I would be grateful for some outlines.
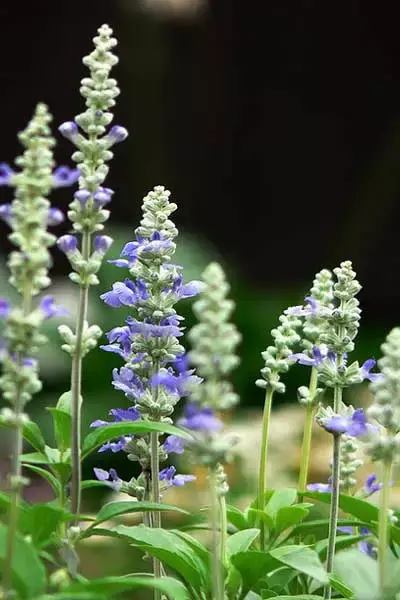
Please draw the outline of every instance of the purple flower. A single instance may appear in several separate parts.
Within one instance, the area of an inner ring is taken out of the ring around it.
[[[122,481],[119,477],[115,469],[112,468],[108,471],[104,470],[100,468],[93,468],[94,472],[97,479],[100,481],[108,482],[109,486],[113,489],[118,492],[120,491],[122,485]]]
[[[124,141],[128,136],[128,132],[127,129],[121,126],[117,125],[114,125],[105,137],[112,143],[110,144],[120,143]]]
[[[372,558],[376,559],[376,552],[375,548],[372,543],[365,540],[361,540],[358,544],[360,551],[368,555]],[[341,526],[337,528],[340,532],[351,535],[354,535],[356,532],[355,528],[351,526]],[[359,531],[360,535],[370,535],[371,533],[369,529],[365,527],[361,527]]]
[[[0,205],[0,219],[4,221],[8,226],[11,226],[12,212],[12,206],[9,202],[4,204]]]
[[[319,303],[312,297],[310,296],[305,298],[306,304],[305,306],[299,305],[301,306],[296,306],[288,308],[285,312],[291,316],[315,316],[317,313],[319,307]]]
[[[74,143],[79,137],[79,131],[78,127],[76,123],[72,121],[62,123],[58,128],[58,130],[61,134],[61,135],[70,141]]]
[[[203,381],[200,377],[193,375],[194,370],[191,370],[175,375],[171,369],[166,370],[164,369],[156,374],[150,379],[150,383],[152,386],[159,385],[163,385],[166,389],[172,393],[175,393],[181,397],[184,397],[188,395],[193,387]]]
[[[79,169],[72,169],[67,166],[60,166],[55,169],[52,175],[52,179],[53,187],[58,188],[63,187],[67,187],[74,184],[78,179],[80,175]]]
[[[114,308],[117,308],[123,306],[133,306],[148,298],[149,294],[145,284],[139,280],[135,283],[127,279],[123,282],[117,282],[113,284],[112,290],[101,295],[100,298],[108,305]]]
[[[79,189],[81,190],[77,190],[74,194],[74,198],[81,204],[82,208],[84,207],[91,196],[91,194],[88,190],[84,189]]]
[[[8,315],[10,311],[11,307],[10,303],[4,298],[1,298],[0,296],[0,318],[6,318]]]
[[[218,432],[223,428],[223,424],[214,414],[212,409],[208,407],[203,407],[193,402],[189,402],[185,404],[184,417],[178,420],[177,424],[192,431],[207,432]]]
[[[184,439],[179,436],[171,435],[166,438],[166,439],[163,445],[164,450],[168,453],[173,453],[180,454],[184,453],[185,445]]]
[[[183,276],[179,275],[175,280],[172,286],[171,293],[175,295],[177,299],[183,299],[195,296],[205,287],[203,281],[193,280],[183,285]]]
[[[376,365],[376,360],[372,358],[367,360],[363,363],[363,364],[360,369],[360,374],[362,378],[362,380],[368,380],[371,382],[381,379],[384,377],[382,373],[370,373],[371,369]]]
[[[12,177],[14,175],[14,171],[11,168],[7,163],[0,163],[0,185],[9,185]]]
[[[113,239],[109,236],[103,235],[101,236],[96,236],[94,240],[94,245],[95,251],[99,252],[100,254],[104,254],[108,251],[111,246],[113,242]]]
[[[114,419],[111,423],[107,421],[98,419],[91,423],[89,427],[95,428],[102,427],[106,425],[110,425],[112,423],[127,421],[137,421],[140,417],[139,413],[136,408],[132,406],[127,409],[121,409],[119,408],[110,410],[109,413]]]
[[[71,254],[77,249],[78,243],[77,237],[73,235],[67,235],[61,236],[57,241],[57,245],[61,251],[65,253],[66,255]]]
[[[158,325],[154,325],[150,323],[141,322],[133,318],[129,317],[126,321],[132,334],[137,334],[142,335],[145,337],[179,337],[183,335],[183,332],[177,326],[173,325],[162,324]]]
[[[184,485],[189,482],[193,481],[197,478],[192,475],[184,475],[180,474],[176,475],[176,471],[175,467],[171,466],[160,471],[159,476],[160,481],[164,481],[167,486],[173,486],[180,487]]]
[[[366,480],[364,486],[365,493],[369,496],[376,492],[377,492],[381,489],[383,484],[381,483],[376,483],[377,479],[377,478],[376,474],[371,474]]]
[[[119,369],[114,368],[112,373],[113,377],[112,384],[114,388],[123,392],[128,397],[136,399],[142,397],[144,390],[143,385],[139,377],[129,368],[124,366]]]
[[[130,332],[127,326],[117,327],[113,329],[109,332],[106,335],[110,344],[106,345],[100,346],[101,349],[108,352],[112,352],[118,354],[127,361],[131,352],[131,345]]]
[[[100,187],[95,193],[93,197],[95,206],[99,208],[101,208],[111,201],[113,193],[114,193],[112,189],[108,188]]]
[[[128,442],[132,439],[132,436],[121,436],[118,441],[111,441],[107,442],[99,448],[98,453],[102,453],[109,450],[114,453],[117,453],[123,450]],[[100,426],[102,425],[98,425],[96,426]]]
[[[40,303],[39,308],[44,314],[44,318],[47,319],[54,317],[59,317],[66,316],[69,314],[67,310],[62,307],[55,305],[53,296],[46,296],[42,298]]]
[[[367,423],[365,414],[363,409],[356,409],[350,418],[347,416],[335,415],[323,421],[323,427],[329,432],[335,434],[346,434],[350,436],[357,437],[362,436],[370,432],[371,426]]]
[[[307,485],[307,490],[311,492],[328,493],[332,491],[331,484],[330,482],[325,484],[323,483],[312,483]]]
[[[47,221],[47,225],[50,226],[54,226],[58,225],[63,222],[65,218],[63,213],[62,212],[62,211],[57,208],[50,208],[48,214]]]
[[[321,348],[315,345],[312,349],[312,358],[308,354],[302,353],[295,353],[289,356],[297,362],[302,365],[317,367],[323,363],[326,358],[328,354],[327,348]]]

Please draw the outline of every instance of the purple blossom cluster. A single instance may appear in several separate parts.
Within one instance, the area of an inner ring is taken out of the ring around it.
[[[122,358],[124,365],[112,370],[112,386],[123,393],[132,404],[129,408],[117,408],[110,411],[111,421],[97,420],[92,423],[91,427],[102,427],[112,422],[135,421],[141,418],[160,420],[168,419],[180,399],[189,395],[191,389],[202,381],[190,367],[184,349],[178,341],[183,334],[182,319],[172,307],[180,300],[193,297],[200,291],[202,283],[198,281],[184,283],[181,268],[168,262],[175,246],[170,235],[161,229],[143,235],[139,228],[136,233],[136,240],[125,245],[118,259],[109,261],[118,267],[129,268],[131,277],[114,283],[111,289],[100,296],[104,303],[112,308],[129,307],[132,312],[123,325],[114,328],[106,334],[108,343],[100,347],[105,351],[116,354]],[[209,409],[203,409],[188,402],[184,415],[177,423],[188,430],[198,431],[204,428],[216,430],[222,425]],[[177,475],[174,467],[170,466],[160,470],[160,481],[165,485],[179,486],[193,480],[193,476]],[[129,452],[135,436],[127,435],[106,443],[98,450],[117,452],[123,450]],[[168,436],[162,446],[163,456],[172,453],[181,454],[184,450],[184,441],[177,436]],[[104,473],[97,470],[94,474],[106,481]]]

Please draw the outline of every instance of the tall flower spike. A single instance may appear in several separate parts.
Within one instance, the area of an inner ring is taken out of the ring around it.
[[[0,313],[5,322],[3,334],[6,345],[2,358],[3,368],[0,384],[4,399],[10,403],[12,408],[3,409],[1,417],[13,427],[12,464],[10,482],[11,494],[6,555],[3,567],[3,586],[7,597],[12,587],[12,570],[14,546],[18,517],[18,500],[24,480],[21,473],[22,435],[22,426],[29,419],[24,413],[25,404],[42,388],[38,373],[38,363],[33,357],[46,339],[40,331],[40,327],[47,316],[41,307],[43,302],[35,309],[33,298],[51,283],[47,272],[51,264],[51,258],[48,249],[56,239],[46,231],[50,206],[46,197],[52,188],[52,175],[53,161],[52,148],[55,142],[51,136],[49,125],[51,117],[45,105],[39,104],[32,119],[25,130],[18,135],[25,152],[15,160],[21,171],[12,177],[16,196],[9,209],[11,232],[9,239],[17,248],[11,252],[8,263],[11,274],[9,282],[19,293],[19,307],[12,308],[5,300],[0,301],[1,309]],[[50,296],[46,302],[54,302]]]
[[[266,351],[262,352],[262,356],[265,361],[265,366],[261,369],[262,379],[256,380],[256,385],[266,390],[265,398],[259,464],[258,497],[258,509],[263,511],[265,507],[265,496],[267,476],[267,456],[270,418],[274,391],[284,394],[285,388],[284,383],[280,381],[280,374],[288,372],[290,365],[294,362],[292,358],[293,347],[300,341],[300,337],[296,329],[302,324],[297,312],[288,309],[279,317],[280,325],[270,332],[274,340],[274,345],[268,346]],[[265,523],[261,519],[260,526],[260,541],[261,549],[265,548]]]
[[[176,405],[200,379],[187,367],[184,347],[178,341],[182,335],[181,320],[174,307],[179,300],[194,296],[200,291],[202,283],[195,281],[184,284],[181,267],[170,263],[175,251],[175,238],[179,232],[169,217],[178,207],[169,200],[170,192],[161,186],[157,186],[144,198],[142,207],[143,215],[139,226],[136,230],[136,239],[124,246],[119,259],[111,261],[118,267],[127,267],[132,278],[114,283],[111,290],[101,295],[101,299],[114,309],[122,306],[131,308],[131,315],[124,326],[115,328],[107,334],[109,344],[103,346],[103,350],[119,354],[125,362],[124,366],[113,371],[113,386],[122,392],[133,404],[139,417],[160,422],[170,422]],[[149,435],[131,437],[120,440],[118,448],[126,452],[130,460],[138,461],[142,468],[142,474],[128,485],[128,493],[148,500],[151,494],[154,502],[159,502],[162,485],[180,485],[190,481],[192,477],[175,476],[172,468],[161,469],[161,486],[160,485],[160,462],[167,460],[168,452],[182,450],[182,446],[172,439],[169,444],[160,445],[158,432],[153,432]],[[154,512],[150,522],[155,528],[161,525],[160,512]],[[154,574],[159,577],[161,572],[160,562],[154,558]]]
[[[192,392],[191,399],[201,404],[207,405],[217,411],[229,409],[237,403],[239,399],[227,377],[232,370],[237,366],[239,359],[235,353],[236,348],[241,338],[234,324],[229,322],[234,306],[233,301],[227,298],[229,287],[222,269],[218,263],[211,263],[205,270],[202,277],[205,286],[199,297],[193,305],[193,310],[199,321],[191,330],[188,336],[193,348],[189,355],[189,359],[196,368],[198,375],[204,378],[204,382]]]
[[[368,415],[376,421],[380,426],[378,431],[369,444],[368,450],[373,461],[380,461],[382,465],[382,488],[380,495],[379,540],[378,556],[381,592],[383,598],[387,579],[387,559],[389,539],[388,524],[390,517],[390,490],[393,465],[400,455],[400,328],[397,327],[390,332],[381,347],[383,355],[378,362],[382,376],[371,383],[371,389],[374,397],[374,401],[368,410]]]
[[[83,356],[96,345],[99,334],[98,328],[88,327],[87,320],[88,292],[89,286],[99,284],[97,275],[105,255],[113,241],[107,236],[97,236],[92,250],[92,235],[104,229],[104,222],[109,218],[109,211],[104,209],[104,205],[111,200],[112,190],[102,187],[109,170],[107,163],[114,157],[110,149],[114,144],[126,138],[128,132],[122,127],[114,126],[107,133],[107,129],[113,118],[111,110],[119,93],[115,79],[109,77],[111,69],[119,61],[112,51],[117,42],[112,36],[112,31],[108,25],[103,25],[98,30],[98,35],[94,39],[94,50],[82,60],[89,70],[89,76],[82,79],[80,92],[86,102],[86,110],[75,117],[74,121],[63,123],[59,128],[60,133],[75,145],[76,149],[72,156],[79,170],[79,189],[74,195],[68,215],[75,232],[83,235],[80,246],[73,236],[63,236],[59,242],[59,247],[66,255],[73,269],[69,279],[80,286],[80,296],[75,335],[66,325],[59,329],[64,342],[63,347],[72,357],[71,389],[72,401],[72,454],[71,509],[73,513],[79,513],[80,499],[81,464],[80,453],[80,410],[82,363]]]

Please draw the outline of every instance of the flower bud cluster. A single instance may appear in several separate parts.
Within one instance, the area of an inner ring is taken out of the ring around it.
[[[79,190],[75,192],[68,214],[75,232],[91,235],[102,230],[110,214],[104,207],[111,201],[114,191],[102,185],[109,171],[107,163],[114,157],[110,148],[115,144],[123,141],[129,135],[125,128],[116,125],[107,130],[114,116],[110,110],[115,104],[115,99],[120,93],[115,79],[109,77],[112,67],[119,61],[112,51],[117,43],[108,25],[104,25],[98,29],[98,35],[93,40],[95,48],[82,62],[89,69],[90,75],[82,79],[80,92],[86,101],[86,110],[75,117],[74,121],[63,123],[59,128],[60,133],[75,145],[77,149],[72,156],[79,170]],[[99,284],[96,274],[99,271],[102,261],[112,242],[108,236],[97,236],[94,241],[94,251],[90,254],[90,242],[84,238],[81,251],[78,247],[78,241],[75,235],[64,235],[58,242],[58,246],[67,256],[75,272],[69,275],[72,281],[84,287]]]
[[[189,354],[190,360],[196,368],[198,375],[204,378],[204,382],[192,392],[191,399],[201,405],[206,405],[217,411],[230,409],[239,401],[239,397],[234,391],[232,385],[225,377],[238,365],[239,359],[235,353],[236,347],[240,341],[241,337],[234,324],[228,321],[234,308],[234,302],[226,297],[230,287],[226,280],[225,275],[220,265],[212,262],[204,271],[202,278],[205,284],[204,289],[193,305],[193,310],[199,321],[191,330],[188,337],[194,349]]]
[[[373,460],[393,460],[400,457],[400,328],[396,327],[390,332],[381,347],[383,355],[378,363],[383,376],[371,383],[371,390],[374,397],[374,401],[368,410],[369,417],[380,425],[379,432],[370,442],[369,451]]]
[[[8,222],[12,230],[9,239],[18,248],[10,253],[8,264],[11,273],[10,283],[19,292],[21,299],[20,307],[12,308],[6,299],[0,299],[0,318],[5,319],[4,336],[6,348],[3,359],[3,373],[0,379],[0,386],[4,396],[11,404],[18,405],[15,415],[16,425],[21,410],[31,397],[41,389],[41,383],[38,376],[38,363],[33,357],[46,341],[46,337],[39,331],[43,321],[51,317],[65,314],[64,310],[55,306],[52,296],[45,296],[35,309],[32,305],[32,298],[49,285],[48,271],[51,265],[51,258],[48,248],[55,242],[55,237],[47,232],[50,215],[55,213],[46,197],[52,189],[53,147],[54,143],[49,126],[51,117],[46,106],[39,103],[32,119],[25,130],[18,135],[24,149],[23,154],[15,160],[21,171],[11,177],[15,192],[15,198],[9,208],[9,217]],[[8,419],[12,418],[8,412]]]
[[[292,354],[292,349],[301,339],[297,331],[301,324],[301,320],[297,314],[291,312],[291,309],[287,309],[284,314],[279,317],[280,325],[271,331],[271,334],[274,339],[274,345],[268,346],[266,351],[262,352],[262,357],[265,361],[265,367],[260,370],[263,378],[256,381],[256,385],[264,389],[270,388],[274,391],[281,393],[285,393],[285,384],[280,381],[280,375],[287,372],[293,363]]]
[[[319,306],[329,310],[333,308],[334,302],[332,273],[328,269],[323,269],[316,274],[309,294],[306,299],[316,307]],[[305,316],[302,328],[303,332],[303,336],[301,342],[304,348],[309,351],[311,356],[313,348],[320,346],[322,334],[326,332],[327,322],[323,315],[314,310],[307,313]]]
[[[363,465],[363,461],[358,457],[359,445],[356,438],[347,434],[343,434],[342,437],[340,461],[340,487],[343,492],[348,493],[353,489],[357,482],[354,476],[358,470]]]

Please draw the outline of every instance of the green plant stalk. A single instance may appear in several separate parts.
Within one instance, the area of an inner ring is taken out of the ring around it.
[[[329,576],[333,571],[333,562],[334,558],[339,508],[340,480],[340,462],[341,438],[341,434],[333,434],[333,451],[332,474],[332,489],[330,511],[327,556],[326,569]],[[337,415],[340,409],[342,398],[342,389],[339,385],[334,387],[334,411]],[[324,600],[330,600],[332,592],[331,584],[328,584],[324,590]]]
[[[89,289],[88,285],[80,285],[80,292],[76,329],[75,351],[72,361],[71,379],[72,413],[71,459],[72,466],[71,485],[71,512],[76,515],[80,513],[81,495],[81,419],[82,375],[82,347],[84,326],[87,320],[88,301]],[[90,232],[86,229],[83,233],[82,238],[82,256],[85,263],[90,258],[91,238]]]
[[[298,486],[299,492],[302,494],[307,491],[308,474],[310,457],[311,452],[312,432],[313,423],[315,411],[315,407],[312,402],[306,409],[306,414],[301,455],[301,461]],[[316,367],[312,367],[309,388],[311,402],[314,398],[316,393],[318,372]]]
[[[224,571],[226,567],[227,559],[227,521],[226,500],[225,495],[219,493],[218,500],[219,508],[220,530],[220,562],[223,575],[224,580]]]
[[[3,567],[3,585],[5,597],[9,597],[9,593],[12,592],[12,570],[14,554],[15,538],[17,531],[21,485],[22,467],[21,458],[23,451],[23,441],[21,421],[21,417],[23,410],[21,389],[16,396],[14,404],[14,410],[16,421],[13,431],[12,450],[12,462],[10,475],[11,491],[10,507],[8,517],[8,526],[6,548],[6,554]],[[22,304],[23,314],[28,315],[31,310],[31,288],[27,286],[27,289],[24,291]],[[19,357],[20,360],[24,357]]]
[[[219,498],[217,477],[215,469],[211,469],[209,474],[211,503],[211,518],[212,540],[212,579],[213,593],[212,600],[224,600],[224,579],[223,574],[224,566],[221,560],[220,538],[222,538],[223,533],[220,529],[220,521]]]
[[[265,496],[267,476],[268,441],[273,394],[273,388],[268,386],[266,392],[263,416],[262,429],[259,470],[258,491],[258,497],[257,506],[260,511],[264,511],[265,507]],[[260,520],[259,527],[260,525],[260,546],[261,550],[265,550],[265,524],[263,520]]]
[[[381,594],[383,599],[386,581],[387,567],[387,551],[389,539],[389,525],[388,518],[390,498],[390,486],[392,475],[393,460],[388,459],[383,462],[382,488],[380,495],[380,507],[378,533],[378,555],[379,575]]]
[[[152,488],[153,502],[158,504],[160,500],[159,471],[158,432],[153,431],[150,435],[151,451],[151,470]],[[158,558],[153,558],[153,568],[155,578],[161,578],[162,568],[161,562]],[[160,511],[155,511],[152,514],[152,527],[157,528],[161,528],[161,516]],[[161,600],[161,591],[154,589],[154,600]]]

